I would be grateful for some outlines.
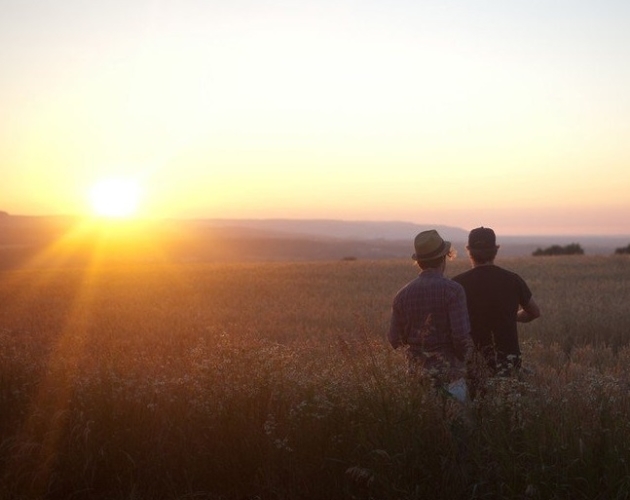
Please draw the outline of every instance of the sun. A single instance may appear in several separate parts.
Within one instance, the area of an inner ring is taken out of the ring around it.
[[[126,218],[134,216],[137,212],[141,196],[141,191],[140,187],[136,181],[130,179],[118,178],[100,180],[92,187],[89,197],[93,212],[98,216],[116,218]]]

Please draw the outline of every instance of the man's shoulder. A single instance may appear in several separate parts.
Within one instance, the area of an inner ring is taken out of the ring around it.
[[[442,275],[432,274],[431,275],[427,274],[424,275],[420,274],[419,276],[405,284],[397,293],[397,295],[403,295],[416,292],[423,289],[427,289],[431,288],[435,289],[444,287],[448,288],[457,289],[463,288],[461,284],[454,281],[452,279]]]
[[[411,280],[405,284],[397,291],[396,296],[400,296],[410,292],[412,290],[419,285],[419,277],[414,278],[416,279]]]
[[[443,277],[443,281],[442,282],[444,287],[458,292],[460,291],[464,292],[464,288],[463,285],[459,282],[452,278]]]
[[[471,268],[453,277],[452,279],[459,282],[466,279],[471,278],[494,275],[495,276],[504,276],[515,277],[521,279],[517,273],[496,265],[484,265]]]
[[[494,266],[496,269],[498,274],[500,274],[506,277],[508,277],[512,279],[521,281],[523,280],[520,275],[515,272],[498,266]]]
[[[465,281],[476,273],[472,272],[477,268],[471,268],[451,278],[454,282],[460,283],[464,281]]]

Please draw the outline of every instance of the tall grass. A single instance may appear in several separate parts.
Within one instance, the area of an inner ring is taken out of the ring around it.
[[[403,353],[391,350],[385,340],[391,300],[396,290],[417,273],[409,261],[348,261],[315,263],[146,265],[6,271],[0,279],[0,498],[153,499],[263,499],[584,498],[627,498],[630,485],[629,361],[630,315],[628,311],[630,260],[624,257],[552,257],[497,261],[527,279],[544,314],[540,320],[520,327],[526,372],[518,378],[489,381],[484,394],[465,408],[432,389],[426,380],[407,375]],[[449,276],[469,267],[463,258],[449,264]]]

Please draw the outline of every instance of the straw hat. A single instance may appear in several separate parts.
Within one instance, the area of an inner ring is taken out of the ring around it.
[[[435,259],[443,256],[449,253],[451,246],[451,242],[443,240],[442,238],[436,230],[428,230],[420,233],[414,238],[414,246],[415,252],[412,257],[415,261],[423,261]]]

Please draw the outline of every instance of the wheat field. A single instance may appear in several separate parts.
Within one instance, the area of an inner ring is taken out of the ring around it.
[[[218,264],[146,263],[13,269],[0,274],[0,499],[400,499],[618,499],[630,497],[630,307],[630,258],[623,256],[598,257],[574,256],[498,259],[497,263],[524,276],[543,312],[540,320],[519,327],[525,371],[518,378],[489,381],[483,396],[464,407],[435,391],[424,380],[407,375],[403,352],[392,350],[385,341],[392,295],[418,272],[409,260]],[[465,257],[448,263],[449,277],[469,267]]]

